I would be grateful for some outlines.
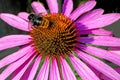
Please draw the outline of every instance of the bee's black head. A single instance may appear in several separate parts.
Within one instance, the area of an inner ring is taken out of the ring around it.
[[[35,17],[35,15],[34,14],[30,14],[28,17],[28,18],[31,22]]]

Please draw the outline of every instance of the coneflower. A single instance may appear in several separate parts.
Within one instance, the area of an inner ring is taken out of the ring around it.
[[[102,9],[98,9],[92,10],[96,4],[96,2],[94,1],[89,1],[84,4],[83,4],[77,8],[78,9],[73,10],[73,1],[71,0],[64,0],[64,2],[62,6],[62,12],[58,14],[58,5],[57,0],[46,0],[47,3],[50,10],[49,14],[40,2],[34,2],[32,3],[32,7],[35,13],[34,14],[30,14],[25,12],[20,12],[17,16],[12,14],[6,13],[0,13],[0,18],[7,23],[12,26],[21,30],[23,30],[29,32],[27,35],[23,34],[10,35],[0,38],[0,50],[4,50],[10,48],[18,46],[22,46],[21,49],[14,53],[9,55],[4,58],[0,60],[0,68],[4,67],[4,66],[8,65],[0,75],[0,80],[4,80],[7,79],[12,73],[12,77],[11,80],[76,80],[76,78],[75,73],[76,73],[84,80],[100,80],[100,79],[89,66],[90,65],[91,66],[106,76],[113,80],[120,80],[120,74],[116,72],[113,68],[109,66],[101,60],[100,59],[104,59],[116,64],[120,66],[120,55],[119,55],[97,47],[98,46],[108,46],[119,47],[120,45],[120,38],[113,37],[111,36],[111,32],[106,30],[102,29],[102,27],[109,25],[116,21],[120,19],[120,15],[119,13],[115,13],[103,14],[104,10]]]

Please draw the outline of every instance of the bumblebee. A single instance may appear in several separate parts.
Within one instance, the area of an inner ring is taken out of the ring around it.
[[[35,15],[37,14],[30,14],[28,17],[30,23],[32,23],[32,26],[35,27],[48,28],[51,24],[50,20],[49,20],[40,13],[41,14]]]
[[[42,15],[40,15],[30,14],[28,17],[29,21],[31,22],[33,26],[39,26],[42,22]]]

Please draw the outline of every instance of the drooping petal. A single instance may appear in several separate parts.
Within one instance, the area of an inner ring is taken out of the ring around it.
[[[82,61],[75,57],[71,55],[69,57],[71,61],[71,62],[73,65],[73,66],[79,75],[83,80],[99,80],[99,78],[92,72],[93,71],[89,69]]]
[[[105,46],[120,46],[120,38],[117,38],[109,36],[95,36],[91,37],[80,37],[78,40],[83,43],[96,45]]]
[[[79,33],[80,35],[91,34],[104,36],[112,36],[112,32],[104,29],[89,29],[91,30],[87,30],[79,31]]]
[[[10,55],[0,60],[0,68],[1,68],[17,60],[26,54],[33,49],[32,48],[31,46],[26,46],[28,47],[25,47],[14,53],[13,53]]]
[[[75,20],[84,13],[92,9],[93,9],[93,8],[96,4],[96,2],[94,1],[89,1],[84,4],[80,6],[72,12],[70,16],[69,17],[74,21]]]
[[[18,16],[23,19],[27,21],[28,21],[28,19],[29,13],[25,12],[21,12],[17,14],[19,15]]]
[[[41,14],[39,13],[47,14],[47,12],[45,8],[42,3],[34,1],[34,3],[33,1],[31,5],[33,9],[36,14]]]
[[[97,28],[101,28],[105,26],[107,26],[115,22],[120,19],[120,14],[118,13],[109,13],[111,14],[107,14],[103,15],[96,19],[91,20],[78,23],[77,22],[77,27],[81,30],[93,29]]]
[[[4,50],[5,49],[14,47],[22,45],[27,44],[31,41],[30,38],[32,38],[28,35],[10,35],[8,36],[7,36],[0,38],[0,50]]]
[[[86,14],[82,16],[76,21],[77,23],[80,22],[82,23],[83,22],[91,21],[98,18],[103,14],[104,10],[102,9],[96,9],[92,11],[91,11]]]
[[[116,54],[113,53],[106,50],[105,50],[98,48],[90,46],[80,45],[79,44],[79,48],[84,51],[90,54],[97,56],[97,57],[105,59],[114,63],[120,66],[120,55]]]
[[[109,66],[103,62],[93,57],[88,55],[88,54],[83,53],[79,51],[76,52],[82,60],[89,64],[97,70],[104,74],[105,75],[113,80],[119,80],[120,78],[120,74],[118,73],[113,69]]]
[[[29,51],[28,54],[27,54],[23,57],[17,61],[9,65],[0,75],[0,80],[4,80],[13,72],[18,68],[27,60],[30,58],[32,57],[30,56],[33,56],[34,51]]]
[[[46,0],[47,3],[51,13],[58,13],[58,4],[57,0]]]
[[[67,16],[69,16],[73,9],[73,1],[71,0],[64,0],[64,2],[62,8],[62,13]]]
[[[13,72],[12,76],[12,80],[20,80],[22,76],[27,69],[30,64],[34,58],[35,56],[36,55],[33,56],[24,62],[18,69]]]
[[[48,58],[46,58],[38,74],[36,80],[48,80],[49,68],[49,63],[50,63]]]
[[[50,69],[50,80],[61,80],[60,77],[60,75],[57,62],[55,58],[52,58],[52,61]]]
[[[1,13],[0,16],[1,19],[10,25],[18,29],[26,31],[30,31],[28,29],[28,22],[27,22],[21,18],[12,14],[5,13]]]
[[[64,58],[61,57],[60,59],[62,71],[62,73],[64,80],[76,80],[76,79],[75,75],[70,67]]]

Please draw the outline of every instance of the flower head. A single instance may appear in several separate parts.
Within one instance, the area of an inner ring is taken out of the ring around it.
[[[4,66],[8,65],[8,66],[0,75],[0,80],[4,80],[12,74],[12,80],[47,80],[77,80],[75,74],[76,73],[84,80],[101,80],[91,68],[92,67],[111,79],[114,80],[119,80],[120,78],[120,74],[116,72],[113,68],[109,66],[105,63],[99,59],[99,58],[107,60],[111,62],[120,66],[120,55],[116,54],[100,48],[95,47],[98,46],[111,46],[116,47],[120,46],[120,38],[112,37],[112,33],[109,31],[102,29],[102,27],[109,25],[116,21],[120,19],[120,14],[118,13],[103,14],[104,10],[102,9],[98,9],[92,10],[96,4],[96,2],[94,1],[89,1],[84,4],[83,4],[74,10],[73,9],[73,1],[71,0],[64,0],[62,7],[62,12],[58,14],[58,5],[57,0],[46,0],[47,3],[50,10],[49,14],[40,2],[34,2],[32,3],[32,7],[35,13],[34,14],[30,14],[25,12],[21,12],[16,16],[12,14],[6,13],[0,13],[0,17],[2,20],[6,22],[10,25],[21,30],[23,30],[29,32],[29,34],[25,35],[24,34],[18,35],[11,35],[0,38],[0,50],[2,50],[18,46],[22,46],[21,49],[14,53],[0,60],[0,68],[4,67]],[[72,66],[69,65],[72,64]]]

